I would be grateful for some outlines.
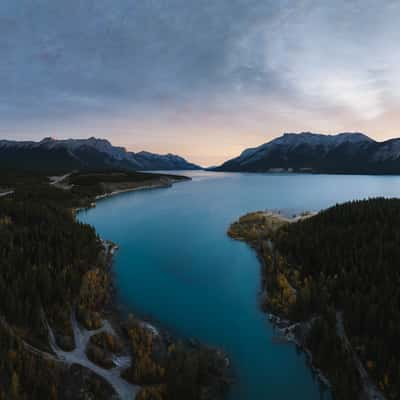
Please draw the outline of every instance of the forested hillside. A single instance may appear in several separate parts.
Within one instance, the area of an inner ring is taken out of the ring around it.
[[[354,347],[372,375],[390,398],[397,399],[400,395],[400,296],[400,229],[400,199],[372,199],[365,201],[357,201],[333,207],[313,217],[297,223],[287,225],[278,231],[275,240],[277,248],[287,261],[288,267],[298,271],[297,286],[299,295],[289,311],[291,318],[302,319],[314,314],[326,314],[335,310],[342,311],[345,329]],[[331,344],[324,335],[318,336],[315,331],[316,346],[326,345],[320,351],[329,352]],[[330,330],[329,318],[324,318],[323,323],[315,329],[322,332]],[[326,363],[333,361],[326,358]]]
[[[0,298],[1,333],[0,338],[0,398],[9,399],[49,399],[66,398],[62,392],[62,383],[67,377],[65,369],[30,353],[25,344],[33,344],[36,348],[48,350],[48,334],[45,321],[49,322],[61,337],[71,337],[70,319],[71,307],[80,299],[82,283],[87,272],[94,268],[104,271],[106,262],[102,257],[101,246],[96,234],[91,227],[75,222],[70,207],[75,206],[73,196],[44,184],[34,184],[36,186],[18,187],[14,195],[0,199]],[[99,392],[94,387],[92,391],[100,398],[106,398],[98,386]]]
[[[109,253],[93,228],[88,225],[77,222],[74,216],[74,208],[91,206],[96,196],[108,193],[115,188],[136,188],[150,183],[165,185],[174,181],[174,177],[119,171],[87,171],[73,174],[51,186],[51,180],[44,175],[0,173],[0,187],[12,188],[14,192],[0,199],[0,400],[108,400],[118,398],[110,382],[75,361],[70,365],[54,350],[55,346],[66,354],[76,349],[76,325],[87,332],[104,327],[106,310],[117,328],[93,336],[85,350],[88,359],[105,370],[117,367],[113,360],[118,356],[128,358],[124,377],[142,389],[137,399],[181,400],[219,399],[227,388],[225,355],[218,351],[178,341],[168,334],[153,335],[143,322],[134,318],[125,323],[110,304],[112,294]],[[135,356],[135,363],[131,363],[130,353]]]
[[[335,206],[310,217],[293,222],[263,213],[256,213],[243,217],[231,227],[231,236],[246,240],[256,248],[266,263],[263,268],[263,284],[268,294],[262,298],[264,308],[293,321],[306,321],[311,328],[307,333],[304,344],[312,351],[314,364],[323,370],[330,380],[337,399],[357,399],[366,387],[369,375],[389,399],[399,399],[400,393],[400,269],[400,199],[377,198],[361,201],[355,201]]]

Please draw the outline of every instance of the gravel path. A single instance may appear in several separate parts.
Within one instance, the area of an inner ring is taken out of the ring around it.
[[[104,320],[102,327],[96,330],[89,331],[80,327],[74,315],[72,317],[72,325],[76,347],[73,351],[67,352],[60,349],[56,342],[52,329],[48,325],[50,344],[51,348],[60,360],[67,364],[78,364],[92,371],[103,378],[112,385],[121,400],[134,400],[141,387],[129,383],[120,376],[121,372],[129,366],[132,358],[128,356],[114,357],[114,361],[115,367],[109,370],[103,368],[95,364],[88,359],[85,352],[86,348],[91,336],[101,332],[106,332],[116,335],[108,321]]]

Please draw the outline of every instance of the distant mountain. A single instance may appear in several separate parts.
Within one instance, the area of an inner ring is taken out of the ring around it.
[[[132,153],[121,147],[113,146],[109,141],[92,137],[88,139],[75,139],[59,140],[51,138],[46,138],[39,142],[27,141],[18,141],[0,140],[0,168],[44,171],[49,170],[57,171],[79,169],[97,169],[120,168],[131,170],[182,170],[201,169],[198,165],[187,162],[184,158],[172,154],[160,155],[147,152]]]
[[[362,133],[341,133],[334,135],[327,135],[305,132],[303,133],[286,133],[282,136],[258,147],[245,150],[239,157],[229,160],[214,170],[221,171],[273,172],[300,172],[366,174],[400,174],[400,139],[393,139],[382,142],[377,142]]]

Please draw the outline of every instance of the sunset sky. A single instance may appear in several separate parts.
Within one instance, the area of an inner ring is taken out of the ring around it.
[[[378,1],[322,0],[318,1],[236,0],[1,0],[0,8],[0,137],[11,139],[41,139],[46,136],[65,137],[104,137],[133,151],[145,150],[162,153],[173,152],[205,166],[219,163],[241,152],[244,148],[258,145],[284,132],[309,131],[327,133],[346,131],[361,131],[379,140],[400,136],[400,1]]]

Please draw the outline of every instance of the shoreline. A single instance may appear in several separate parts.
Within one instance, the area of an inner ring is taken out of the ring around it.
[[[305,355],[310,368],[324,386],[329,389],[333,389],[332,383],[324,371],[314,364],[314,354],[306,344],[308,336],[315,320],[319,318],[319,315],[311,315],[308,319],[295,322],[286,317],[287,309],[283,308],[290,306],[290,301],[281,298],[280,302],[276,303],[276,296],[268,296],[268,283],[274,283],[271,274],[275,273],[279,276],[283,276],[286,281],[286,285],[296,296],[298,288],[292,286],[284,270],[277,268],[275,259],[277,255],[274,249],[274,244],[272,240],[274,232],[284,226],[315,216],[319,212],[305,212],[288,216],[283,211],[261,211],[246,214],[230,225],[228,234],[232,239],[243,241],[255,251],[261,266],[261,280],[260,305],[263,312],[267,314],[268,318],[274,329],[278,329],[279,335],[275,338],[277,343],[294,343]],[[343,331],[338,336],[342,343],[352,355],[354,366],[359,375],[361,388],[360,399],[385,400],[385,396],[373,381],[344,333],[343,323],[338,317],[341,313],[336,311],[336,331]],[[269,259],[272,269],[268,272],[265,256]],[[249,235],[249,224],[256,234]],[[265,301],[268,297],[274,301],[269,303]],[[278,289],[283,287],[278,282]],[[239,234],[244,231],[245,235]],[[260,232],[264,235],[259,237]]]
[[[115,284],[114,270],[113,266],[115,253],[119,250],[119,246],[111,240],[99,237],[103,253],[106,258],[106,272],[109,278],[109,290],[110,299],[109,303],[105,305],[102,311],[104,320],[107,321],[117,334],[117,337],[123,341],[129,349],[128,339],[123,332],[125,329],[130,317],[134,318],[140,326],[154,336],[159,338],[167,343],[177,343],[182,341],[188,349],[197,350],[205,349],[214,353],[214,362],[222,361],[225,366],[221,370],[221,375],[216,376],[216,385],[221,385],[229,386],[232,380],[230,372],[231,364],[230,358],[223,350],[200,343],[196,339],[176,337],[163,327],[153,323],[151,320],[142,316],[129,313],[125,320],[122,316],[121,304],[117,299],[117,290]],[[156,182],[149,184],[115,191],[96,196],[88,207],[75,208],[73,211],[75,221],[78,221],[78,212],[96,207],[97,201],[120,194],[135,191],[158,189],[171,187],[176,183],[190,181],[191,178],[183,176],[180,178],[162,177]],[[144,392],[149,385],[142,385],[139,383],[133,383],[140,389],[135,393],[133,393],[133,399],[137,398],[143,388]],[[133,382],[125,379],[128,384]],[[210,390],[215,388],[211,385]]]
[[[157,182],[155,181],[151,184],[116,190],[99,195],[94,196],[86,206],[78,207],[73,208],[72,211],[75,217],[81,212],[96,207],[97,202],[120,194],[131,192],[149,190],[156,189],[171,188],[174,184],[193,180],[190,177],[182,176],[182,179],[168,177],[166,178],[160,178]]]
[[[314,365],[312,353],[310,349],[305,346],[303,339],[296,331],[297,327],[309,325],[313,321],[294,322],[275,313],[268,307],[265,310],[262,306],[262,298],[269,296],[266,287],[266,277],[264,273],[266,265],[258,244],[243,237],[234,235],[232,231],[232,226],[237,222],[233,222],[228,229],[228,236],[235,240],[243,241],[255,252],[260,264],[261,289],[259,293],[261,311],[266,315],[273,328],[279,330],[279,335],[275,339],[282,344],[286,343],[293,344],[305,354],[310,369],[316,376],[321,384],[328,389],[332,388],[331,383],[321,369]],[[297,222],[301,220],[309,218],[317,214],[317,212],[303,212],[295,215],[289,216],[279,210],[267,210],[247,214],[238,219],[251,215],[257,215],[261,217],[271,218],[282,224],[288,224]],[[271,247],[274,245],[270,242]]]
[[[114,196],[120,194],[129,192],[145,190],[149,190],[161,188],[168,188],[173,186],[173,184],[192,180],[190,178],[182,176],[182,179],[172,178],[169,177],[165,178],[160,178],[158,182],[151,184],[129,188],[117,190],[100,195],[95,196],[94,203],[99,200]]]
[[[301,338],[296,332],[296,328],[313,323],[311,321],[295,322],[281,317],[271,312],[266,312],[267,317],[272,326],[279,331],[280,336],[288,343],[294,344],[299,349],[305,354],[309,367],[312,371],[317,377],[321,384],[323,384],[327,389],[331,389],[332,387],[331,383],[327,377],[322,370],[315,366],[313,362],[313,356],[311,350],[302,343]]]

